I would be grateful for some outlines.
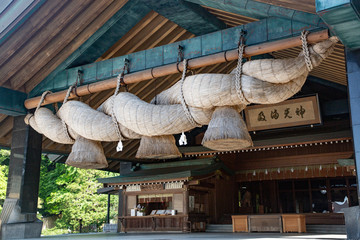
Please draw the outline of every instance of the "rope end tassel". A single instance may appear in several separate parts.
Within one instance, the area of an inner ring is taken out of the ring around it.
[[[179,145],[187,145],[187,139],[185,134],[184,133],[183,131],[182,133],[179,140]]]
[[[123,150],[123,145],[121,140],[120,139],[117,145],[116,150],[118,152],[119,152]]]

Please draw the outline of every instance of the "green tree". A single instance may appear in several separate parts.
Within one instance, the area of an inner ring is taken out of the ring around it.
[[[107,195],[100,195],[95,192],[102,186],[95,179],[100,178],[115,176],[116,174],[98,170],[88,170],[80,169],[61,164],[54,164],[44,156],[42,160],[39,197],[41,200],[41,207],[39,211],[43,216],[58,215],[61,217],[56,221],[57,228],[69,228],[72,230],[79,230],[80,220],[82,220],[82,226],[87,226],[91,224],[95,224],[99,227],[105,222],[107,214]],[[112,209],[110,217],[116,216],[116,201]],[[113,202],[117,200],[114,195]]]
[[[99,227],[105,222],[107,215],[107,195],[100,195],[95,192],[102,186],[97,182],[97,178],[104,178],[118,175],[118,174],[97,170],[87,170],[71,167],[61,163],[52,163],[46,156],[42,156],[40,176],[39,197],[39,213],[44,217],[58,215],[59,217],[56,223],[58,228],[63,229],[79,230],[80,218],[84,227],[94,223]],[[10,151],[6,150],[0,149],[0,211],[2,210],[2,206],[6,196],[8,170],[8,166],[10,157]],[[112,205],[110,217],[113,218],[116,214],[117,204],[118,200],[117,196],[112,196]]]

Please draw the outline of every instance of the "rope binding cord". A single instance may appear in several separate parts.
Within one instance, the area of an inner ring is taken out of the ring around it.
[[[46,91],[44,92],[43,92],[40,100],[34,112],[34,114],[31,114],[29,118],[28,119],[29,123],[31,121],[29,120],[33,117],[34,117],[35,112],[39,109],[44,101],[47,94],[52,93],[51,91]],[[54,106],[55,108],[55,105]],[[56,110],[57,112],[57,109]]]
[[[81,77],[83,73],[83,71],[82,70],[78,70],[78,72],[76,80],[69,88],[65,97],[63,101],[63,105],[64,104],[67,102],[70,95],[73,89],[74,91],[75,89],[75,95],[79,97],[80,96],[76,93],[78,83],[81,83]],[[62,122],[63,129],[65,133],[65,134],[70,141],[74,142],[74,139],[70,136],[69,132],[68,127],[64,120],[61,120]]]
[[[39,109],[44,101],[47,94],[52,93],[51,91],[47,91],[43,92],[40,100],[36,108],[35,112]]]
[[[124,138],[121,133],[120,127],[115,116],[114,105],[115,98],[118,94],[121,87],[123,85],[128,93],[128,88],[126,83],[124,81],[125,72],[126,70],[128,74],[129,72],[129,60],[125,58],[124,62],[124,66],[122,72],[118,75],[117,80],[117,85],[112,98],[111,103],[111,117],[115,127],[116,133],[118,137],[119,141],[116,148],[117,152],[122,151],[123,149],[123,145],[121,140],[124,139]]]
[[[185,113],[187,119],[190,123],[192,125],[195,127],[201,127],[201,125],[197,123],[191,114],[191,113],[187,104],[186,103],[184,96],[183,87],[186,75],[188,59],[184,59],[183,62],[183,68],[182,77],[180,81],[181,87],[180,86],[181,100],[181,104]],[[179,140],[179,145],[185,145],[187,144],[187,140],[185,135],[183,131]]]
[[[77,94],[77,86],[80,82],[81,85],[81,79],[82,79],[81,77],[83,73],[83,71],[82,70],[78,70],[78,72],[76,80],[69,88],[65,97],[63,101],[63,105],[64,104],[67,102],[70,95],[72,91],[72,90],[76,90],[74,92],[77,97],[81,97]]]
[[[309,31],[303,30],[301,34],[302,47],[305,61],[306,65],[307,68],[309,72],[313,69],[313,65],[312,64],[308,47],[307,38],[308,33],[309,35]]]
[[[117,86],[114,95],[117,95],[121,87],[124,86],[127,93],[129,91],[128,89],[128,85],[124,82],[125,70],[127,74],[128,72],[129,74],[129,66],[130,62],[129,59],[125,58],[124,60],[124,64],[122,72],[117,76]]]
[[[235,86],[237,94],[239,98],[242,103],[247,105],[251,103],[245,98],[245,97],[242,91],[241,80],[242,72],[243,58],[245,47],[245,36],[247,33],[246,31],[242,30],[241,29],[238,45],[238,60],[235,75]]]

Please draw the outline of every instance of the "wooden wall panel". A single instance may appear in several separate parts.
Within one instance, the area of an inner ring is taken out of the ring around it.
[[[334,177],[355,176],[355,172],[353,170],[346,167],[337,166],[336,170],[334,169],[334,165],[326,166],[328,165],[322,165],[322,170],[319,169],[318,165],[316,169],[309,168],[307,172],[304,169],[291,171],[290,169],[280,169],[280,173],[275,170],[269,170],[269,174],[265,174],[264,170],[260,171],[256,171],[256,175],[253,175],[253,171],[247,172],[240,172],[236,174],[236,182],[258,181],[273,180],[296,179],[322,178],[327,177]]]
[[[135,206],[136,207],[137,202],[135,201],[137,200],[136,197],[137,199],[136,195],[130,195],[126,196],[127,198],[127,211],[126,209],[127,216],[130,216],[131,214],[131,208],[132,210]]]
[[[173,197],[173,208],[179,212],[177,213],[183,213],[184,211],[184,206],[183,201],[184,203],[183,199],[184,200],[183,194],[174,194]]]
[[[248,170],[272,168],[283,167],[290,167],[323,164],[333,164],[337,163],[337,159],[352,157],[353,151],[353,146],[351,141],[341,143],[341,142],[330,144],[325,144],[313,146],[292,148],[276,150],[268,150],[247,152],[219,155],[219,158],[229,167],[234,171]]]
[[[234,213],[235,211],[236,200],[236,196],[237,190],[235,186],[235,181],[234,177],[225,176],[223,177],[216,178],[215,183],[215,193],[216,201],[215,199],[216,208],[215,206],[216,211],[215,213],[216,223],[229,224],[231,224],[231,219],[230,215]]]

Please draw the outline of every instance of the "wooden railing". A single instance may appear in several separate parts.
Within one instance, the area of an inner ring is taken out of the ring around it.
[[[118,217],[121,224],[122,231],[126,232],[131,231],[187,231],[187,225],[188,215],[179,215],[153,216],[130,216]]]

